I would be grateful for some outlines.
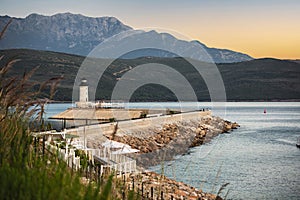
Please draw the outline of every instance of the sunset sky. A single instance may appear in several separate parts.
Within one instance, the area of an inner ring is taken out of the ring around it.
[[[300,59],[300,0],[253,0],[249,1],[235,0],[191,0],[187,1],[179,0],[111,0],[107,1],[97,0],[48,0],[0,0],[0,15],[8,15],[18,17],[25,17],[31,13],[37,13],[47,15],[65,12],[77,13],[92,17],[109,16],[115,16],[125,24],[137,29],[148,27],[169,30],[184,35],[189,39],[198,40],[210,47],[225,48],[249,54],[251,56],[256,58],[267,57],[272,57],[286,59]]]

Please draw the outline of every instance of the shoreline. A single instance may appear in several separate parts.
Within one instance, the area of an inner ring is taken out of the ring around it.
[[[233,130],[239,127],[238,123],[233,123],[216,116],[211,116],[211,113],[207,113],[197,119],[187,119],[180,121],[169,123],[163,123],[153,128],[145,127],[135,127],[129,130],[120,129],[114,134],[104,134],[106,138],[129,145],[133,148],[141,151],[137,154],[131,155],[128,156],[136,160],[137,164],[140,169],[139,173],[130,174],[126,181],[125,181],[128,188],[132,188],[139,194],[142,190],[145,195],[149,195],[155,193],[155,197],[160,197],[162,191],[164,199],[178,199],[182,198],[195,199],[223,199],[215,194],[203,192],[185,183],[179,182],[160,174],[147,170],[148,167],[160,164],[167,161],[173,160],[175,156],[187,153],[189,149],[210,142],[212,139],[220,134],[228,133]],[[93,146],[93,140],[96,138],[90,137],[88,140],[88,147],[96,148],[94,145],[98,146],[95,142]]]
[[[127,188],[130,188],[143,197],[142,199],[146,197],[146,199],[191,199],[200,200],[198,199],[215,200],[223,200],[220,196],[213,194],[204,192],[200,189],[191,186],[185,183],[181,182],[168,178],[165,176],[154,172],[148,171],[149,172],[144,172],[137,174],[131,174],[125,181]]]
[[[139,166],[147,169],[148,167],[160,164],[165,161],[170,161],[176,156],[186,154],[190,148],[202,145],[211,141],[212,139],[220,134],[227,133],[239,127],[239,125],[215,116],[211,116],[211,112],[204,112],[202,116],[197,119],[188,118],[179,120],[169,121],[158,124],[154,121],[150,125],[137,125],[131,128],[127,126],[125,128],[119,127],[116,133],[107,132],[103,134],[106,138],[112,140],[126,144],[130,146],[134,149],[138,149],[140,152],[136,154],[127,156],[134,158]],[[87,146],[93,148],[98,148],[102,146],[96,142],[98,137],[88,136]]]
[[[236,99],[238,100],[231,100],[221,101],[217,101],[213,102],[209,100],[203,100],[195,102],[197,103],[224,103],[229,102],[227,103],[242,102],[300,102],[300,99],[281,99],[263,100],[259,99],[251,100],[250,99],[246,100],[242,100]],[[174,101],[162,101],[152,100],[154,101],[148,100],[150,101],[140,101],[126,102],[129,103],[166,103],[194,103],[194,101],[180,101],[182,102]],[[58,103],[65,104],[71,104],[76,102],[70,101],[58,101],[54,100],[46,103],[49,104],[60,104]]]
[[[219,117],[213,116],[211,111],[198,111],[175,114],[117,122],[80,127],[66,130],[65,134],[76,134],[80,136],[79,140],[86,141],[86,146],[89,150],[85,152],[88,156],[93,155],[92,151],[96,149],[95,154],[101,158],[100,150],[105,150],[102,144],[109,139],[129,145],[133,149],[139,150],[139,152],[134,154],[126,154],[126,156],[120,155],[119,160],[109,156],[109,159],[113,162],[112,167],[108,166],[104,166],[111,170],[118,170],[115,165],[120,161],[127,162],[127,158],[134,161],[129,167],[126,174],[127,166],[123,165],[125,169],[124,183],[126,183],[126,188],[130,188],[135,189],[134,185],[139,185],[143,188],[136,187],[136,192],[145,191],[153,195],[155,190],[156,197],[161,198],[160,194],[169,199],[179,199],[183,198],[194,199],[223,199],[220,197],[210,193],[206,193],[187,184],[172,179],[160,174],[147,170],[147,168],[172,160],[178,155],[183,155],[187,153],[189,149],[207,143],[220,134],[227,133],[240,126],[236,123],[232,123]],[[116,175],[120,178],[124,175],[120,176]]]

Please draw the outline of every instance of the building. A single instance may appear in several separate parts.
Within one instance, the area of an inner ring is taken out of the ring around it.
[[[102,101],[93,102],[89,101],[89,89],[87,79],[83,78],[79,86],[79,100],[80,101],[76,102],[76,107],[79,108],[99,108],[112,109],[110,108],[119,109],[124,109],[125,107],[125,103],[122,101],[111,101],[107,102],[102,100]]]
[[[87,102],[89,101],[88,88],[88,84],[86,79],[84,77],[81,81],[81,82],[79,86],[79,101],[82,102]]]
[[[76,102],[76,107],[81,108],[89,108],[94,107],[93,103],[91,102],[89,102],[89,97],[88,84],[87,79],[83,78],[81,81],[81,82],[79,86],[79,100],[80,101]]]

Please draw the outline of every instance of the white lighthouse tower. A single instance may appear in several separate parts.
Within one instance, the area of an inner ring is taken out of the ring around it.
[[[89,102],[88,101],[88,84],[86,79],[84,77],[81,81],[80,85],[79,86],[79,101],[83,103]]]
[[[76,102],[76,106],[80,108],[86,108],[91,106],[89,101],[88,88],[88,84],[86,79],[84,77],[81,81],[80,85],[79,86],[79,102]]]

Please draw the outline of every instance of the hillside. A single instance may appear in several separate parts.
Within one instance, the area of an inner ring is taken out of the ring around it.
[[[300,101],[300,64],[295,62],[272,59],[257,59],[257,60],[235,63],[217,64],[218,68],[222,76],[226,90],[227,99],[231,101],[269,101],[274,100],[278,101],[282,100],[287,101]],[[10,59],[22,59],[14,65],[9,75],[21,74],[37,66],[40,66],[32,78],[35,81],[42,81],[52,77],[64,76],[63,80],[59,86],[54,100],[63,101],[71,101],[74,81],[79,68],[85,57],[74,55],[44,51],[20,49],[16,50],[1,50],[0,55],[5,55],[1,62],[1,66]],[[143,64],[150,63],[160,63],[171,67],[175,69],[187,79],[192,86],[200,101],[209,101],[210,99],[206,85],[202,78],[198,76],[193,68],[182,58],[155,58],[143,57],[135,59],[121,59],[114,61],[106,71],[99,82],[96,94],[96,99],[110,99],[112,91],[119,78],[131,68]],[[131,101],[176,101],[177,99],[171,91],[164,87],[153,84],[149,84],[139,88],[132,96]],[[96,61],[101,62],[101,58]],[[184,99],[187,101],[191,99]]]

